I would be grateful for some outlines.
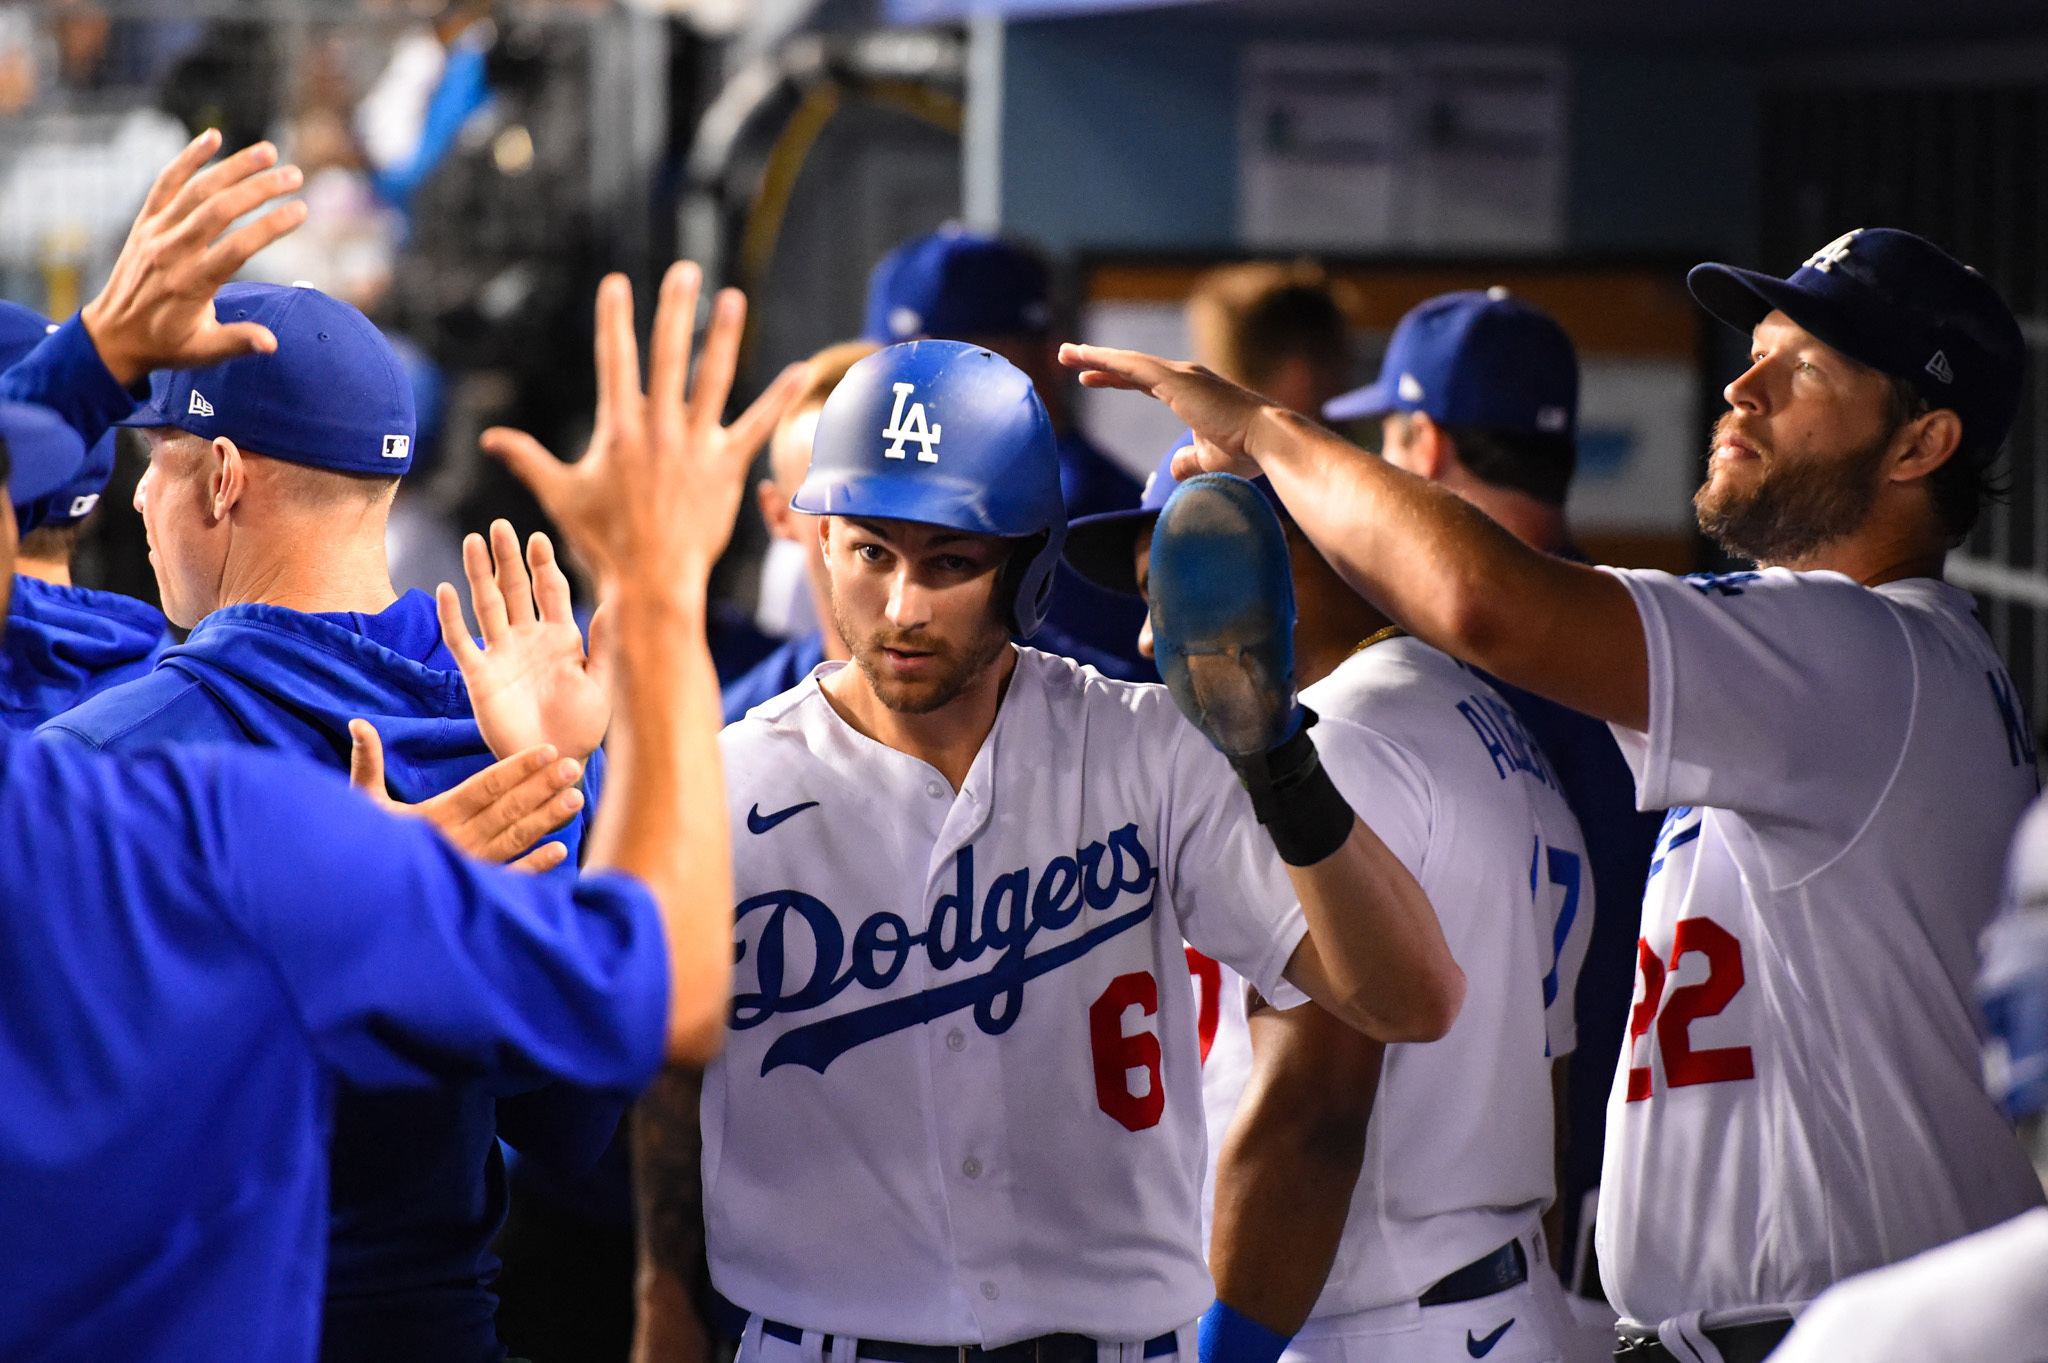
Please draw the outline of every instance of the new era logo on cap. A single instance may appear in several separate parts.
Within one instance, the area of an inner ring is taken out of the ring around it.
[[[194,389],[190,392],[188,404],[188,415],[196,415],[210,417],[214,415],[214,409],[212,405],[198,390]]]
[[[1405,372],[1400,375],[1397,385],[1398,396],[1405,402],[1419,403],[1425,400],[1425,389],[1412,373]]]
[[[383,436],[382,457],[388,459],[406,459],[409,453],[410,437],[402,434],[387,434]]]
[[[1943,384],[1952,384],[1954,379],[1953,369],[1944,351],[1937,349],[1924,367],[1927,372]]]

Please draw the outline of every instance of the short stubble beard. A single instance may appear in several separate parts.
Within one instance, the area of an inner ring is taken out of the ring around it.
[[[888,709],[899,714],[928,714],[953,702],[995,664],[1009,644],[1008,632],[996,627],[984,631],[972,641],[972,651],[955,657],[953,649],[912,632],[896,634],[881,630],[863,637],[855,632],[835,593],[831,601],[835,624],[856,665],[860,668],[876,698]],[[927,651],[943,661],[952,659],[952,663],[927,682],[904,684],[886,676],[878,656],[887,644]]]

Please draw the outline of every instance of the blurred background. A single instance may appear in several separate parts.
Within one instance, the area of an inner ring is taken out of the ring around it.
[[[399,577],[456,576],[455,536],[500,515],[537,527],[537,509],[474,445],[483,424],[520,424],[564,454],[581,449],[592,399],[589,305],[600,273],[624,269],[647,298],[663,264],[684,254],[755,300],[741,402],[784,363],[860,333],[868,270],[894,244],[953,220],[1036,245],[1053,269],[1056,334],[1189,354],[1184,300],[1204,268],[1244,258],[1320,262],[1354,327],[1356,378],[1370,378],[1395,318],[1444,289],[1502,284],[1552,310],[1580,344],[1586,382],[1573,520],[1595,558],[1681,569],[1722,566],[1693,532],[1688,501],[1741,341],[1709,325],[1683,292],[1685,267],[1712,258],[1784,272],[1843,231],[1880,222],[1925,233],[1986,273],[2020,313],[2036,358],[2032,386],[2008,451],[2011,495],[1951,561],[1950,575],[1975,591],[2035,715],[2048,714],[2048,358],[2048,14],[2038,0],[1549,0],[1223,0],[1162,5],[1088,0],[532,0],[528,3],[367,0],[50,0],[0,7],[0,293],[61,318],[96,290],[155,170],[199,127],[221,126],[230,148],[268,136],[308,172],[309,224],[251,264],[253,277],[310,282],[361,307],[403,344],[421,397],[423,454],[392,530]],[[743,666],[790,627],[784,589],[761,590],[765,537],[751,507],[720,576],[728,667]],[[1176,430],[1162,407],[1126,394],[1073,392],[1075,421],[1112,458],[1142,477]],[[127,486],[138,471],[131,453],[86,538],[80,580],[154,597]]]

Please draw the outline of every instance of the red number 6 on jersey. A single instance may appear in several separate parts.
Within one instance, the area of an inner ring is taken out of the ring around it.
[[[1149,972],[1134,972],[1114,979],[1089,1009],[1090,1038],[1099,1108],[1133,1133],[1150,1128],[1161,1120],[1164,1104],[1160,1041],[1153,1031],[1123,1032],[1125,1010],[1136,1004],[1146,1018],[1155,1015],[1158,1008],[1158,983]],[[1147,1081],[1142,1095],[1131,1090],[1128,1070],[1143,1069]]]

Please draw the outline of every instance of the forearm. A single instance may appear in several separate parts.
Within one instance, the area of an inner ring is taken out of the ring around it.
[[[632,1120],[633,1173],[638,1215],[638,1253],[634,1363],[690,1363],[709,1356],[708,1337],[693,1298],[699,1280],[706,1276],[698,1111],[702,1072],[680,1066],[663,1071],[634,1109]]]
[[[1254,1024],[1255,1061],[1252,1077],[1218,1156],[1215,1220],[1209,1258],[1220,1301],[1276,1333],[1291,1336],[1304,1324],[1321,1294],[1339,1248],[1362,1163],[1383,1048],[1343,1029],[1342,1025],[1310,1005],[1283,1015],[1268,1013]]]
[[[109,371],[81,317],[73,316],[0,377],[0,400],[32,403],[52,409],[65,419],[91,447],[114,422],[131,414],[139,400]]]
[[[1537,551],[1446,488],[1397,468],[1285,408],[1265,407],[1248,428],[1246,447],[1308,538],[1348,582],[1412,635],[1512,683],[1606,719],[1642,728],[1647,707],[1647,661],[1641,626],[1625,587],[1605,573]]]
[[[1286,867],[1309,925],[1316,979],[1295,981],[1327,1009],[1366,1035],[1383,1042],[1430,1041],[1442,1036],[1454,1022],[1464,997],[1465,979],[1446,942],[1433,906],[1413,875],[1363,821],[1354,819],[1351,834],[1336,852],[1311,865]]]
[[[642,879],[660,903],[670,962],[668,1056],[673,1063],[702,1064],[717,1051],[729,995],[732,952],[730,842],[717,742],[721,719],[716,681],[706,642],[704,592],[664,584],[637,587],[614,600],[616,636],[613,677],[616,711],[608,754],[608,794],[593,823],[587,869],[618,869]]]

